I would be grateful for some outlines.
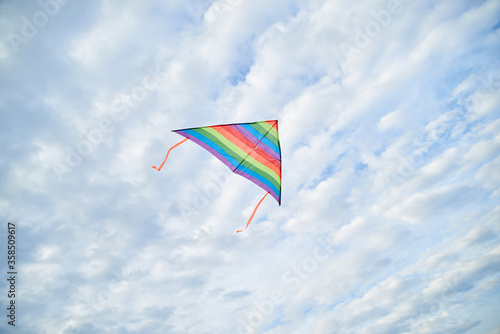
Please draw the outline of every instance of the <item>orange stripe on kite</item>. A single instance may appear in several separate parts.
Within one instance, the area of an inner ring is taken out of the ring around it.
[[[226,138],[231,141],[230,137],[231,138],[234,138],[245,147],[246,147],[250,150],[251,150],[257,145],[254,143],[242,134],[241,132],[234,128],[229,126],[230,127],[217,126],[219,127],[213,127]],[[236,145],[240,147],[242,146],[240,145]]]
[[[230,127],[224,127],[218,126],[213,128],[225,138],[239,147],[249,155],[260,163],[274,171],[279,177],[281,173],[280,162],[271,156],[259,147],[255,147],[256,145],[245,137],[245,136],[235,129]],[[249,150],[245,150],[246,147]]]
[[[271,120],[273,121],[265,121],[277,130],[278,130],[278,125],[276,120]]]
[[[263,165],[269,168],[280,177],[281,177],[281,173],[280,162],[267,154],[267,153],[258,148],[253,151],[249,153],[249,156],[253,158]],[[259,150],[263,152],[263,154],[259,154]]]

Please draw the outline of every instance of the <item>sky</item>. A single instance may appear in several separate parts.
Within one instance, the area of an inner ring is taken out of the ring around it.
[[[500,334],[500,324],[500,26],[500,0],[192,0],[96,1],[56,0],[24,1],[4,0],[0,2],[0,253],[2,319],[0,333],[94,334],[183,333],[315,333],[443,333]],[[246,232],[239,233],[265,192],[255,184],[235,174],[206,150],[189,141],[172,151],[161,173],[150,167],[161,163],[168,149],[183,138],[170,130],[220,124],[261,121],[278,119],[282,159],[282,205],[268,195]],[[7,260],[8,221],[16,225],[16,326],[8,325],[7,309],[10,302]]]

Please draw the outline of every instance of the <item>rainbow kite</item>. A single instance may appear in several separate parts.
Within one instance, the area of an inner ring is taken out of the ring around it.
[[[214,155],[235,173],[241,175],[264,189],[266,193],[257,205],[247,223],[245,231],[253,218],[259,206],[268,194],[275,198],[279,205],[281,205],[281,152],[278,131],[278,120],[247,123],[227,124],[177,130],[172,130],[186,138],[169,149],[163,162],[159,168],[153,165],[153,169],[161,170],[171,150],[190,139]],[[237,233],[244,231],[240,229]]]

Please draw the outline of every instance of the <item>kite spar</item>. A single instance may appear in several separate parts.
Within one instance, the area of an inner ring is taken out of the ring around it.
[[[266,191],[265,195],[256,206],[244,230],[238,230],[237,233],[245,231],[263,200],[269,193],[281,206],[281,153],[278,130],[278,120],[242,123],[218,125],[177,130],[172,130],[186,138],[170,148],[163,162],[159,167],[153,166],[154,169],[161,170],[171,150],[189,139],[206,149],[235,173],[248,179]]]

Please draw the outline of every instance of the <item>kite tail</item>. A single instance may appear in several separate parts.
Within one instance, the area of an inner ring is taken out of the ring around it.
[[[159,171],[161,170],[166,161],[171,150],[188,140],[190,138],[185,138],[185,139],[171,147],[168,151],[166,156],[164,160],[160,166],[159,168],[155,166],[152,166],[152,168],[157,169]]]
[[[254,216],[255,215],[258,208],[264,199],[269,193],[268,191],[264,196],[259,202],[255,208],[253,212],[248,221],[244,230],[238,230],[237,233],[239,233],[245,231],[248,227]]]

